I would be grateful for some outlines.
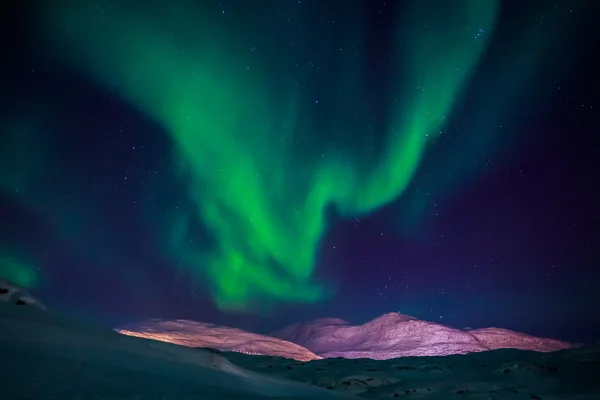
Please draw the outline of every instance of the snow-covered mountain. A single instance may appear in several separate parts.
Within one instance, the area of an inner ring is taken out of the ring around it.
[[[231,351],[249,354],[277,356],[304,361],[316,360],[322,358],[303,347],[285,340],[253,333],[234,328],[186,320],[165,320],[156,319],[136,324],[130,324],[115,330],[122,334],[141,337],[163,341],[190,347],[198,347],[211,348],[223,351]]]
[[[413,317],[397,313],[387,313],[360,326],[353,326],[340,319],[321,319],[306,323],[296,323],[272,334],[272,336],[287,340],[305,347],[323,357],[388,359],[406,356],[430,356],[471,353],[503,348],[511,348],[544,352],[554,351],[574,347],[571,344],[551,339],[540,338],[504,329],[492,328],[465,331],[432,322],[420,320]]]

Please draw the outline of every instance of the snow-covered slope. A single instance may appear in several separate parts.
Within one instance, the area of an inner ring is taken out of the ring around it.
[[[6,303],[10,303],[14,305],[34,307],[40,309],[46,309],[46,306],[37,298],[30,294],[28,290],[8,280],[0,278],[0,302]]]
[[[187,320],[161,320],[157,319],[139,323],[127,325],[115,330],[126,335],[143,337],[191,347],[197,347],[212,348],[223,351],[232,351],[250,354],[267,355],[290,358],[303,361],[315,360],[322,358],[307,349],[291,342],[276,338],[248,332],[235,328],[220,326]]]
[[[508,330],[492,328],[468,331],[464,331],[397,313],[388,313],[360,326],[352,326],[340,319],[322,319],[303,324],[293,324],[272,335],[300,345],[323,357],[367,358],[378,359],[387,359],[408,356],[429,356],[471,353],[501,348],[514,348],[546,352],[573,347],[568,343],[550,339],[538,338]]]
[[[1,399],[198,399],[209,400],[264,399],[268,398],[285,399],[299,398],[332,399],[349,398],[345,395],[299,382],[266,375],[236,366],[222,356],[208,350],[195,349],[157,341],[123,335],[61,316],[51,311],[44,311],[31,307],[25,307],[3,301],[0,305],[0,353],[2,366],[0,375]]]
[[[509,348],[514,348],[522,350],[527,350],[543,352],[555,351],[574,347],[568,343],[548,338],[541,338],[500,328],[483,328],[481,329],[469,330],[468,333],[474,336],[485,346],[490,349]]]

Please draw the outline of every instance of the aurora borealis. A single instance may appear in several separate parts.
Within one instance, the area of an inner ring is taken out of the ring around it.
[[[273,40],[272,24],[259,20],[248,22],[244,10],[222,21],[214,21],[215,10],[206,3],[183,2],[151,7],[139,16],[141,5],[134,2],[114,8],[108,3],[88,3],[53,10],[48,16],[48,32],[58,33],[55,43],[72,63],[88,72],[157,120],[169,135],[188,186],[192,203],[170,245],[185,266],[208,276],[220,305],[244,307],[245,302],[257,297],[314,302],[323,295],[311,281],[317,247],[325,228],[324,211],[330,204],[349,216],[364,215],[399,197],[417,170],[425,148],[436,136],[459,93],[485,49],[488,36],[473,37],[478,30],[493,32],[498,2],[465,1],[451,11],[450,26],[423,27],[430,6],[424,1],[407,9],[412,43],[392,43],[393,69],[390,96],[395,99],[388,118],[378,126],[383,132],[383,151],[361,154],[375,133],[365,135],[365,143],[355,141],[346,144],[349,129],[367,129],[378,122],[369,115],[351,120],[347,115],[357,109],[367,94],[361,71],[361,61],[354,53],[342,58],[340,67],[349,71],[331,82],[333,94],[319,101],[329,111],[324,115],[310,107],[311,95],[297,76],[284,72],[293,69],[287,57],[267,57],[261,64],[254,52],[265,51],[278,55],[294,46],[304,49],[312,63],[326,66],[332,46],[343,46],[344,39],[340,42],[327,38],[333,34],[316,30],[314,35],[300,35],[285,19],[276,29],[281,40]],[[190,238],[185,226],[187,218],[197,218],[208,226],[218,245],[213,254],[204,254],[182,243]],[[362,11],[359,6],[340,16],[339,23],[352,28],[357,50],[361,52]],[[311,17],[304,16],[309,5],[290,4],[278,11],[310,29]],[[278,2],[263,2],[255,12],[270,17]],[[332,44],[310,48],[318,40]]]
[[[74,276],[92,276],[133,292],[153,291],[160,280],[194,309],[194,296],[203,293],[197,303],[231,316],[246,312],[267,318],[289,307],[317,307],[338,302],[349,287],[334,277],[363,255],[338,257],[327,266],[328,248],[343,248],[356,241],[356,231],[341,239],[336,233],[344,224],[377,226],[395,250],[414,241],[436,245],[428,237],[432,219],[451,199],[522,153],[531,141],[523,127],[554,102],[543,95],[575,71],[581,32],[591,2],[559,5],[534,2],[516,12],[498,0],[418,1],[390,5],[383,2],[286,1],[264,0],[251,5],[217,1],[123,2],[99,1],[41,3],[27,12],[20,74],[36,73],[21,83],[9,82],[17,99],[3,112],[0,182],[13,225],[22,214],[36,227],[36,235],[11,233],[10,224],[5,225],[0,260],[2,274],[27,286],[39,285],[40,290],[77,285]],[[425,269],[404,260],[378,273],[390,282],[407,273],[402,269]],[[144,312],[157,313],[166,308],[155,298]],[[380,290],[353,290],[353,296],[379,296]],[[396,299],[389,308],[421,308]],[[59,259],[68,266],[53,266]]]

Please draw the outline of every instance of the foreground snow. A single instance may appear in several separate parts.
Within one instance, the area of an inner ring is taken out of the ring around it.
[[[253,357],[232,353],[226,355],[232,362],[245,368],[316,385],[335,391],[354,394],[365,398],[382,399],[396,398],[437,400],[466,399],[489,400],[593,400],[600,400],[600,346],[592,346],[547,353],[506,349],[469,354],[438,357],[409,357],[380,361],[369,359],[325,359],[306,363],[270,357]]]
[[[210,400],[263,399],[269,398],[286,399],[298,398],[336,399],[349,398],[346,395],[307,384],[254,372],[235,365],[222,356],[208,350],[190,348],[157,341],[121,335],[111,330],[102,329],[63,317],[52,312],[6,303],[0,303],[0,352],[2,356],[1,391],[0,399],[196,399]]]

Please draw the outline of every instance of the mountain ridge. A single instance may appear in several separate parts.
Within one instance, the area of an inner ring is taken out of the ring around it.
[[[292,324],[270,335],[284,339],[303,346],[325,358],[333,357],[386,359],[407,356],[430,356],[460,354],[506,348],[544,352],[555,351],[574,347],[573,344],[553,339],[535,337],[530,335],[501,328],[492,327],[465,331],[429,321],[421,320],[411,316],[398,313],[386,313],[361,325],[339,324],[329,324],[327,318],[303,323]]]
[[[340,318],[323,318],[303,323],[295,323],[269,335],[247,332],[240,329],[187,320],[168,320],[156,319],[126,325],[115,329],[119,333],[169,342],[191,347],[213,348],[217,350],[238,352],[248,354],[274,356],[306,361],[337,357],[350,358],[369,358],[379,360],[411,356],[438,356],[479,352],[505,348],[545,352],[549,352],[576,347],[572,344],[554,339],[541,338],[501,328],[485,328],[466,331],[407,315],[393,312],[381,315],[362,325],[352,325]]]
[[[321,359],[322,358],[304,347],[285,340],[249,332],[236,328],[182,319],[172,320],[153,319],[144,322],[128,324],[114,330],[118,333],[162,341],[190,347],[211,348],[222,351],[231,351],[254,355],[268,355],[295,359],[301,361],[308,361]]]

